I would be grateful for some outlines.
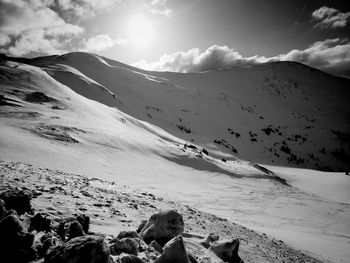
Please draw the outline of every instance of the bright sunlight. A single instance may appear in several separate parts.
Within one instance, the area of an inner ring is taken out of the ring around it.
[[[150,21],[145,17],[141,15],[134,15],[129,22],[128,29],[128,33],[130,41],[135,47],[140,48],[145,48],[149,46],[154,40],[154,30],[152,25]]]

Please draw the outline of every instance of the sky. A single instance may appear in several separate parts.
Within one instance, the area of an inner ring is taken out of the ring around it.
[[[300,62],[336,75],[350,76],[350,9],[347,1],[295,0],[0,0],[0,52],[10,56],[33,57],[79,51],[94,53],[135,66],[149,70],[187,72],[194,72],[238,66],[249,66],[266,62],[291,60]]]

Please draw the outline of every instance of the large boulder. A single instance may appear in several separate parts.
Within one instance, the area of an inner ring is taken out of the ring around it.
[[[164,247],[163,252],[161,255],[154,263],[191,263],[190,259],[188,255],[183,241],[182,236],[177,236],[170,240]]]
[[[184,222],[181,214],[174,210],[165,210],[158,213],[153,214],[149,219],[144,225],[140,231],[140,235],[145,241],[148,244],[153,240],[157,241],[162,246],[170,240],[175,237],[182,234],[184,230]]]
[[[51,220],[44,215],[40,213],[38,213],[30,219],[30,224],[29,231],[31,231],[35,230],[39,232],[41,231],[50,232],[51,230]]]
[[[87,216],[83,215],[79,215],[75,218],[68,218],[61,221],[58,226],[56,231],[58,236],[60,237],[62,241],[65,241],[66,239],[70,240],[70,239],[88,234],[89,228],[90,218]]]
[[[33,196],[31,191],[27,190],[21,190],[17,188],[12,188],[7,190],[0,193],[0,199],[1,199],[5,202],[5,206],[7,210],[13,209],[20,215],[25,213],[26,212],[32,214],[33,212],[30,202]]]
[[[138,253],[139,243],[133,238],[124,238],[120,239],[116,238],[110,241],[111,244],[110,247],[110,253],[113,255],[120,255],[121,253],[125,253],[135,255],[135,257]]]
[[[18,218],[14,215],[10,214],[4,218],[0,222],[0,250],[1,260],[4,260],[4,262],[15,262],[22,263],[31,261],[35,259],[36,255],[35,251],[32,247],[34,239],[34,235],[25,231],[21,223]]]
[[[78,215],[76,218],[76,220],[80,223],[85,234],[88,234],[90,221],[90,217],[85,215]]]
[[[36,240],[34,243],[35,251],[36,249],[39,258],[40,258],[44,257],[51,248],[54,247],[59,244],[59,240],[53,235],[51,233],[47,233],[42,236],[41,236],[40,240]]]
[[[46,256],[44,262],[47,263],[108,263],[110,254],[108,246],[106,242],[103,237],[97,236],[88,235],[74,238],[52,249]]]
[[[85,234],[83,230],[83,226],[76,220],[71,223],[70,222],[69,231],[69,235],[68,240],[78,237],[86,235]]]
[[[239,239],[229,239],[227,240],[222,240],[213,242],[209,248],[209,251],[213,252],[213,253],[225,262],[232,263],[243,263],[243,260],[239,257],[238,253],[239,247]]]

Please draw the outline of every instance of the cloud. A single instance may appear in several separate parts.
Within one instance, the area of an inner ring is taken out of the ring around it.
[[[9,42],[10,44],[10,37],[7,35],[0,34],[0,46],[3,46],[8,44]]]
[[[66,52],[61,49],[61,45],[57,39],[49,39],[45,38],[45,31],[41,29],[37,29],[33,30],[27,32],[23,34],[16,40],[14,45],[8,48],[9,53],[14,56],[22,56],[26,54],[32,53],[43,54],[41,53],[52,54],[60,54]]]
[[[115,41],[112,40],[108,35],[102,34],[94,37],[92,37],[85,41],[83,45],[83,49],[82,47],[80,51],[97,53],[104,50],[105,50],[114,46],[115,45],[126,45],[127,41],[123,38],[119,38]]]
[[[148,63],[144,60],[141,61],[134,64],[135,66],[150,70],[161,71],[190,72],[198,72],[225,68],[229,68],[235,66],[249,66],[262,63],[273,61],[277,59],[260,56],[244,57],[238,52],[226,46],[221,46],[215,45],[202,52],[197,48],[193,48],[187,51],[182,51],[176,52],[170,55],[163,55],[159,61]]]
[[[56,4],[64,13],[67,17],[72,16],[76,18],[82,19],[82,20],[90,18],[100,13],[104,12],[109,11],[116,6],[122,1],[120,0],[56,0]]]
[[[31,0],[27,1],[21,0],[0,0],[1,11],[0,12],[0,17],[1,33],[6,34],[13,35],[17,35],[29,30],[43,29],[47,29],[55,27],[57,28],[57,33],[59,28],[62,28],[63,30],[62,34],[69,33],[69,29],[73,29],[74,32],[76,32],[78,27],[71,24],[67,23],[54,11],[49,7],[51,2],[43,0]]]
[[[328,39],[323,41],[319,41],[314,43],[304,50],[293,50],[286,54],[280,56],[280,60],[287,60],[300,62],[313,67],[332,73],[336,75],[341,75],[350,76],[350,41],[345,39],[343,40],[338,38],[334,39]]]
[[[230,68],[236,66],[250,66],[268,62],[281,61],[297,61],[328,72],[339,75],[346,75],[350,76],[350,42],[347,40],[342,40],[337,38],[316,42],[304,50],[292,50],[286,54],[282,54],[271,57],[257,56],[245,57],[241,54],[233,49],[226,46],[221,46],[215,45],[202,52],[197,48],[193,48],[187,51],[181,51],[168,55],[164,55],[157,61],[149,63],[144,60],[134,63],[134,66],[148,70],[161,71],[190,72],[198,72],[226,68]]]
[[[349,21],[350,19],[350,12],[343,13],[338,10],[334,8],[323,6],[313,12],[312,15],[313,20],[316,21],[315,27],[318,28],[322,29],[331,28],[336,28],[345,27]]]
[[[57,13],[50,7],[54,4],[54,0],[0,0],[0,34],[5,41],[0,41],[0,45],[3,46],[9,44],[11,39],[14,39],[10,46],[4,50],[11,55],[19,56],[32,53],[45,54],[61,53],[65,51],[64,46],[65,42],[61,38],[76,36],[84,32],[84,29],[80,26],[68,23]]]
[[[147,6],[149,9],[151,13],[158,14],[165,16],[170,17],[173,15],[173,10],[167,7],[167,0],[152,0]]]

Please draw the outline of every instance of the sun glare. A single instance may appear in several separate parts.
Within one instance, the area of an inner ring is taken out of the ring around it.
[[[145,17],[141,15],[135,15],[130,19],[128,27],[128,33],[130,40],[131,43],[136,47],[140,48],[144,48],[150,45],[154,40],[154,32],[153,27],[150,21]]]

